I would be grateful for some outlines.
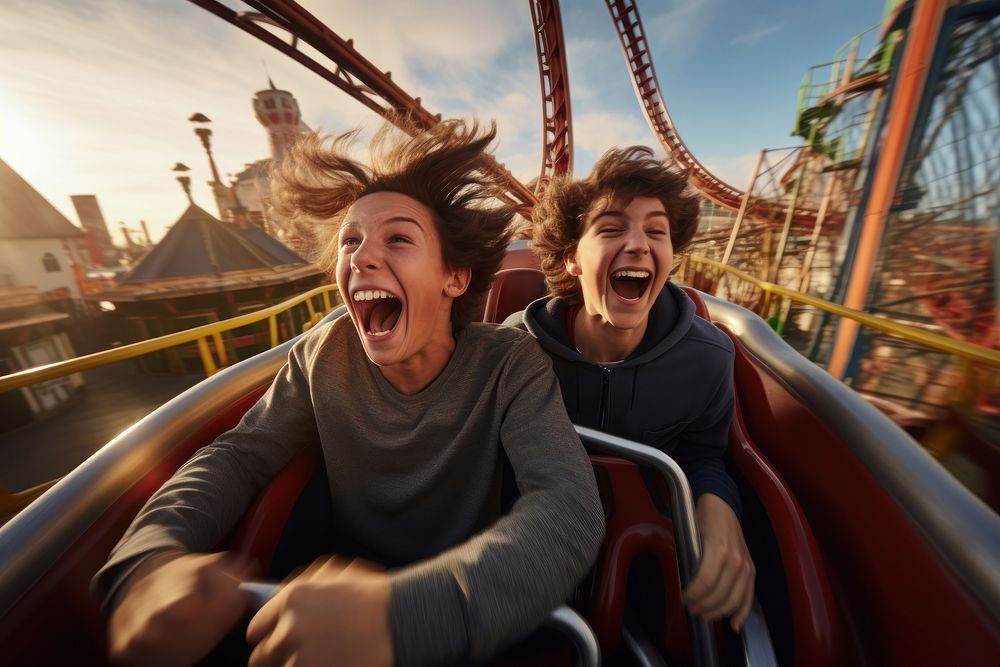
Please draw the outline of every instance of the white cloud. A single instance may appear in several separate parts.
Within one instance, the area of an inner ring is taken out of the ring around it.
[[[766,38],[778,32],[784,27],[784,22],[772,25],[764,26],[741,33],[732,39],[730,43],[734,45],[743,45],[751,47],[755,46],[760,43]]]
[[[759,153],[755,152],[732,156],[707,156],[701,163],[714,175],[730,185],[740,190],[745,189],[751,178]]]
[[[373,112],[287,58],[193,5],[90,1],[58,6],[15,0],[0,9],[0,155],[72,220],[77,219],[67,195],[82,192],[97,193],[108,222],[146,220],[157,237],[183,210],[184,200],[169,168],[179,160],[191,167],[196,201],[211,211],[213,202],[205,183],[209,178],[205,156],[186,118],[198,110],[213,119],[213,151],[222,174],[239,171],[244,164],[268,155],[267,137],[251,112],[252,94],[265,86],[264,59],[276,84],[295,93],[309,126],[336,133],[355,127],[372,127],[381,122]],[[422,95],[425,107],[442,114],[500,118],[506,137],[500,148],[520,156],[520,135],[538,136],[536,105],[520,90],[537,91],[537,72],[533,72],[533,49],[526,54],[529,66],[500,72],[497,63],[512,42],[530,40],[530,21],[501,1],[397,3],[386,0],[347,3],[313,2],[305,5],[381,69],[393,71],[393,79],[412,95]]]
[[[645,16],[643,20],[647,38],[655,59],[669,60],[675,64],[689,57],[709,26],[713,0],[672,0],[665,11]]]
[[[222,174],[239,171],[245,163],[268,156],[267,138],[251,111],[252,94],[265,86],[264,59],[276,85],[295,94],[307,125],[333,133],[363,126],[362,141],[381,121],[374,113],[290,59],[188,2],[137,3],[126,0],[87,0],[38,3],[22,0],[0,3],[0,155],[74,221],[69,194],[96,193],[110,225],[146,220],[156,237],[181,214],[185,201],[169,168],[179,160],[192,168],[196,202],[212,210],[206,158],[186,119],[196,110],[213,118],[213,151]],[[394,81],[434,113],[498,121],[498,159],[525,182],[537,177],[541,162],[541,111],[537,65],[527,7],[504,0],[438,0],[416,3],[395,0],[305,1],[304,6],[379,68],[392,71]],[[659,149],[635,99],[606,10],[599,8],[600,20],[567,36],[573,102],[576,174],[587,173],[595,159],[611,146],[639,143]],[[672,2],[664,12],[644,16],[655,57],[674,60],[705,30],[710,0]]]

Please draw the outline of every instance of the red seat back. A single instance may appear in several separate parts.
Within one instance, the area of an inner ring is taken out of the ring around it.
[[[787,586],[791,614],[795,664],[824,665],[839,665],[844,658],[840,614],[834,599],[828,575],[811,526],[788,484],[763,455],[751,437],[744,422],[741,406],[746,403],[745,388],[734,378],[736,397],[735,413],[730,429],[727,456],[750,486],[764,508],[776,539]],[[691,287],[683,287],[695,305],[696,315],[711,322],[707,307],[699,292]],[[736,336],[722,328],[733,341],[740,359],[747,354]]]
[[[503,322],[509,315],[520,311],[533,301],[544,296],[547,292],[544,274],[535,268],[518,267],[500,270],[495,277],[494,282],[487,296],[483,321],[497,323]]]
[[[267,388],[263,386],[250,389],[209,421],[201,425],[179,443],[167,459],[154,466],[134,483],[113,505],[106,510],[42,576],[40,580],[0,620],[0,645],[3,664],[76,664],[99,665],[106,662],[105,620],[89,590],[91,578],[107,560],[108,555],[145,502],[194,452],[234,426]]]
[[[606,531],[589,586],[580,591],[578,605],[593,628],[604,651],[614,651],[622,645],[629,573],[638,557],[647,553],[655,558],[664,584],[666,611],[664,634],[666,649],[671,658],[683,660],[690,658],[686,617],[680,596],[681,588],[671,520],[657,509],[650,496],[639,468],[636,464],[616,457],[591,456],[606,513]],[[664,488],[659,495],[665,499],[670,498]]]

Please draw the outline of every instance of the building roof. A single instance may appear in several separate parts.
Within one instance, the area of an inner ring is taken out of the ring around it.
[[[0,239],[58,238],[84,235],[83,230],[73,224],[4,161],[0,159]]]
[[[244,170],[238,173],[235,177],[237,181],[250,180],[261,178],[267,179],[269,175],[268,171],[271,161],[270,159],[263,159],[246,165]]]
[[[239,230],[235,225],[222,222],[193,203],[181,216],[162,240],[119,282],[123,285],[145,281],[164,280],[193,276],[220,276],[229,272],[264,271],[272,274],[277,267],[292,265],[309,265],[306,261],[278,241],[260,230],[248,229]]]

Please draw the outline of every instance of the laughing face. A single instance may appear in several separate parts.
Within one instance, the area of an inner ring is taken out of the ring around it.
[[[393,192],[378,192],[359,198],[346,213],[338,238],[337,284],[369,359],[380,368],[384,376],[402,393],[412,394],[425,387],[442,371],[455,347],[451,326],[452,302],[466,290],[470,275],[469,269],[452,269],[446,266],[442,254],[440,240],[432,211],[411,197]]]
[[[640,340],[645,330],[649,311],[668,278],[673,263],[673,253],[668,216],[659,198],[639,196],[627,201],[617,199],[587,215],[583,232],[575,250],[566,254],[565,262],[567,271],[578,278],[584,301],[583,312],[591,326],[612,327],[616,334],[630,334]]]

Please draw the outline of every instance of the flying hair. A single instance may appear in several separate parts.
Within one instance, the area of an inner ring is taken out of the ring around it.
[[[586,178],[577,181],[568,175],[556,176],[550,180],[533,212],[532,246],[538,256],[551,293],[573,303],[580,303],[582,296],[578,279],[567,272],[564,261],[567,253],[575,250],[588,220],[616,200],[628,202],[637,197],[654,197],[660,200],[668,217],[672,244],[675,252],[681,251],[689,244],[698,227],[700,208],[698,197],[687,188],[687,179],[683,174],[653,157],[653,150],[644,146],[632,146],[625,148],[613,148],[602,155]]]
[[[358,130],[331,137],[311,134],[298,141],[272,173],[272,197],[274,209],[289,220],[296,246],[331,275],[335,269],[338,251],[336,237],[348,208],[361,197],[378,192],[392,192],[410,196],[434,212],[434,221],[440,238],[443,262],[451,268],[469,268],[472,276],[466,293],[455,299],[452,309],[452,327],[458,330],[473,320],[505,253],[515,206],[500,199],[506,191],[502,182],[485,168],[484,157],[496,136],[495,122],[482,129],[477,121],[447,120],[409,137],[386,122],[371,140],[367,165],[350,156],[352,148],[357,144]]]

